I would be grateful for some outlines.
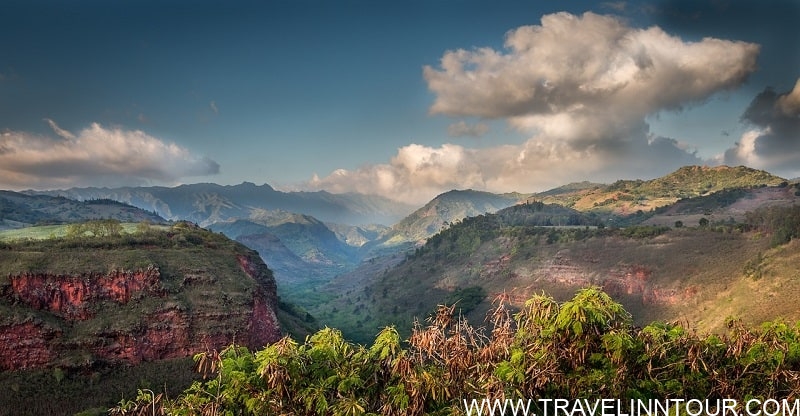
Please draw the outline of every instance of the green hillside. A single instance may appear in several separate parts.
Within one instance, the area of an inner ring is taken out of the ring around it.
[[[356,267],[363,252],[341,240],[337,235],[324,224],[312,217],[280,211],[274,212],[261,211],[250,219],[216,223],[211,225],[210,229],[223,233],[257,251],[274,272],[281,296],[286,301],[308,309],[321,300],[315,292],[338,274],[349,271]]]
[[[588,183],[582,185],[556,189],[539,194],[535,194],[532,198],[550,203],[558,203],[582,211],[622,215],[629,215],[641,211],[645,212],[677,202],[681,199],[695,197],[735,188],[755,188],[763,186],[776,186],[787,180],[763,171],[741,166],[736,167],[720,166],[716,167],[696,166],[687,166],[665,176],[650,180],[620,180],[610,185],[600,186]]]
[[[352,339],[365,343],[382,326],[394,324],[406,335],[414,318],[424,317],[444,301],[456,303],[461,312],[473,319],[481,319],[492,300],[500,295],[519,307],[523,300],[543,291],[561,300],[568,299],[579,288],[594,285],[602,287],[630,311],[638,324],[661,320],[685,319],[702,330],[721,330],[727,315],[742,315],[746,322],[755,323],[780,316],[800,319],[800,310],[794,306],[797,272],[790,266],[800,253],[800,245],[796,242],[800,207],[773,207],[750,212],[745,222],[715,222],[688,224],[681,228],[658,226],[603,227],[594,216],[586,216],[559,206],[538,203],[511,207],[494,214],[466,219],[431,238],[400,264],[363,278],[360,286],[342,294],[333,302],[311,311],[324,322],[330,322]],[[746,294],[756,285],[772,299],[768,305]],[[753,281],[755,273],[765,280]]]

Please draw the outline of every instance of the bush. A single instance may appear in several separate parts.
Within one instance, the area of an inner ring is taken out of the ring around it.
[[[393,327],[382,330],[370,347],[346,342],[339,331],[326,327],[301,344],[288,337],[255,353],[234,345],[219,353],[198,354],[195,358],[199,371],[214,378],[194,384],[175,400],[158,399],[159,414],[286,414],[327,415],[369,414],[398,415],[447,414],[457,413],[463,398],[604,398],[637,399],[791,397],[800,389],[800,326],[771,321],[756,329],[745,328],[739,321],[729,320],[727,334],[700,336],[678,324],[655,323],[642,328],[633,327],[629,313],[596,287],[580,290],[572,300],[560,304],[546,295],[534,296],[516,314],[501,305],[488,314],[489,329],[476,329],[454,315],[454,307],[441,306],[424,326],[417,322],[405,348]],[[111,415],[146,408],[153,398],[142,394],[133,402],[121,402]]]

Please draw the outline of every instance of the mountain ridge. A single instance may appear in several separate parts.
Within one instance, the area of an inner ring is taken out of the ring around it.
[[[0,229],[21,228],[30,225],[48,223],[54,224],[101,219],[113,219],[123,222],[135,222],[146,221],[160,223],[166,220],[155,213],[109,199],[93,199],[82,201],[78,201],[62,197],[57,197],[45,195],[31,195],[10,191],[0,191]]]
[[[310,215],[323,221],[357,225],[378,223],[391,224],[415,209],[409,205],[378,196],[352,193],[346,194],[333,194],[325,191],[307,192],[284,192],[276,190],[267,184],[256,185],[250,181],[235,185],[220,185],[211,183],[186,184],[173,187],[154,186],[150,187],[89,188],[72,188],[65,190],[39,191],[25,191],[30,195],[62,196],[80,201],[90,199],[111,199],[156,212],[168,219],[193,221],[203,226],[233,218],[247,218],[253,209],[282,210]]]
[[[789,181],[765,171],[742,166],[703,166],[694,165],[681,167],[664,176],[648,180],[619,180],[611,184],[605,185],[582,182],[586,187],[567,185],[533,195],[529,198],[550,203],[558,203],[582,211],[589,211],[617,215],[628,215],[641,211],[648,211],[677,202],[681,199],[700,196],[732,188],[752,188],[762,186],[772,186]]]

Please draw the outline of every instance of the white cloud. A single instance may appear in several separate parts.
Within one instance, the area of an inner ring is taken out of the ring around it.
[[[489,130],[489,126],[484,123],[469,124],[462,120],[456,123],[454,123],[448,126],[448,135],[452,137],[480,137],[485,135]]]
[[[61,129],[53,120],[45,119],[61,140],[57,140],[24,132],[7,131],[0,136],[0,186],[13,189],[28,188],[44,189],[94,185],[111,186],[144,184],[153,182],[170,183],[187,176],[217,174],[220,166],[212,160],[192,155],[187,149],[172,143],[166,143],[139,130],[124,130],[120,128],[107,128],[95,123],[77,134]]]
[[[718,91],[739,86],[755,68],[759,47],[755,44],[707,38],[697,42],[686,42],[655,27],[643,29],[629,27],[615,17],[586,13],[581,16],[559,13],[541,17],[542,25],[521,27],[507,33],[504,51],[482,48],[469,51],[462,49],[445,53],[438,69],[427,65],[422,72],[430,90],[437,95],[430,111],[435,114],[505,119],[521,130],[539,134],[543,139],[566,140],[578,145],[587,145],[598,141],[627,140],[630,127],[638,125],[649,114],[667,109],[676,109],[692,102],[702,101]]]
[[[728,150],[718,158],[726,164],[742,164],[766,170],[787,177],[794,177],[800,175],[800,78],[793,89],[787,92],[780,94],[768,88],[757,95],[750,104],[742,116],[742,120],[752,126],[733,147]]]
[[[473,151],[457,145],[446,144],[439,148],[433,148],[416,144],[401,147],[388,164],[369,165],[354,171],[340,169],[323,178],[315,176],[305,187],[313,189],[325,189],[332,192],[358,192],[383,195],[398,200],[420,201],[431,195],[436,195],[442,189],[450,189],[463,186],[483,188],[483,182],[480,167],[477,162]]]
[[[796,83],[792,91],[779,97],[777,101],[777,106],[785,116],[794,117],[800,116],[800,77]]]
[[[445,144],[437,148],[414,144],[402,147],[388,163],[365,166],[355,170],[338,169],[325,177],[316,176],[302,188],[318,190],[324,189],[334,193],[355,192],[380,195],[393,199],[420,204],[447,190],[468,188],[498,192],[524,192],[541,191],[570,182],[583,180],[612,181],[624,176],[653,177],[666,173],[678,166],[705,163],[694,155],[686,152],[681,144],[669,139],[653,138],[649,141],[628,147],[622,154],[612,154],[608,150],[595,147],[577,150],[564,142],[530,140],[520,145],[504,145],[481,149],[472,149],[453,144]],[[614,161],[612,169],[607,166],[612,157]]]
[[[372,165],[351,171],[340,170],[323,178],[316,177],[306,186],[316,189],[377,193],[391,198],[422,202],[439,193],[455,188],[474,188],[495,191],[536,191],[578,180],[611,181],[620,178],[650,178],[662,175],[683,165],[708,163],[689,150],[697,146],[651,134],[646,116],[666,110],[673,110],[704,101],[717,92],[738,87],[755,69],[759,47],[755,44],[707,38],[697,42],[686,42],[655,27],[643,29],[630,27],[618,18],[587,13],[580,16],[558,13],[544,16],[540,25],[520,27],[507,33],[504,50],[481,48],[445,52],[438,67],[424,66],[423,77],[436,97],[429,113],[451,116],[506,120],[509,125],[531,136],[524,144],[475,149],[449,144],[436,148],[418,145],[403,146],[389,163]],[[466,130],[467,124],[456,123],[452,130]]]

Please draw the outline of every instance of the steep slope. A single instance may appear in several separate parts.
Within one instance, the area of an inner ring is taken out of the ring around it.
[[[356,226],[332,223],[329,222],[324,224],[332,231],[333,231],[339,240],[350,246],[357,247],[361,247],[374,240],[387,231],[389,227],[377,224],[373,224],[361,226]]]
[[[392,227],[381,240],[384,245],[390,245],[408,241],[415,242],[420,242],[437,233],[449,225],[465,218],[488,213],[493,213],[510,206],[524,199],[521,194],[496,194],[471,190],[454,190],[439,195],[424,206],[403,219]]]
[[[349,271],[356,267],[360,259],[359,249],[344,242],[324,224],[312,217],[280,211],[270,211],[260,210],[253,214],[251,220],[240,220],[211,224],[210,229],[223,233],[257,251],[274,272],[275,277],[282,299],[306,308],[310,307],[321,300],[311,295],[338,274]]]
[[[682,199],[673,204],[655,209],[650,217],[641,224],[652,225],[667,225],[672,226],[677,223],[688,225],[697,225],[703,218],[712,223],[723,221],[728,223],[745,221],[747,213],[759,208],[770,207],[788,207],[800,203],[800,184],[795,184],[791,186],[779,184],[778,186],[747,188],[733,188],[697,197]]]
[[[295,253],[308,262],[331,265],[343,265],[350,264],[356,261],[356,248],[345,243],[321,221],[309,215],[298,214],[280,210],[255,210],[250,217],[250,221],[267,226],[267,231],[281,239],[284,244]]]
[[[563,226],[579,230],[600,225],[598,218],[559,205],[537,202],[515,205],[501,210],[494,214],[487,214],[466,218],[428,239],[425,245],[419,248],[404,262],[398,266],[398,257],[397,253],[372,259],[358,269],[335,278],[324,289],[337,296],[336,300],[310,307],[310,312],[323,322],[343,330],[349,336],[360,341],[367,341],[380,325],[394,323],[400,324],[412,322],[414,316],[423,316],[450,294],[447,290],[441,290],[435,281],[442,279],[447,287],[455,288],[453,281],[473,275],[481,265],[467,259],[472,253],[481,250],[485,243],[499,238],[502,229]],[[505,250],[516,251],[510,244],[502,244],[491,250],[501,252]],[[415,258],[433,258],[433,262],[416,263]]]
[[[256,236],[263,237],[270,247],[281,248],[271,241],[280,242],[280,246],[290,251],[294,257],[309,264],[327,266],[336,269],[354,264],[358,261],[357,247],[351,246],[340,240],[338,236],[324,224],[313,217],[281,211],[261,211],[256,215],[252,215],[250,220],[237,220],[210,224],[209,229],[223,233],[231,238],[239,240],[243,238]],[[281,254],[277,252],[273,253],[265,251],[259,251],[265,258]],[[293,262],[293,258],[288,261]]]
[[[302,257],[304,250],[293,251],[276,235],[271,232],[271,227],[246,220],[237,220],[232,222],[215,223],[210,226],[211,230],[222,233],[256,251],[273,272],[282,296],[296,302],[293,295],[298,289],[329,280],[336,272],[338,268],[327,263],[321,264]],[[292,236],[287,236],[290,241]],[[301,246],[298,242],[295,246]]]
[[[165,220],[154,213],[111,200],[92,199],[81,202],[62,197],[55,197],[44,195],[31,195],[9,191],[0,191],[0,229],[20,228],[34,224],[48,223],[53,224],[73,222],[94,219],[114,219],[124,222],[138,222],[142,221],[161,222]]]
[[[277,293],[272,274],[255,252],[218,234],[211,233],[186,223],[180,223],[165,231],[154,229],[136,235],[66,238],[1,243],[0,252],[0,371],[48,367],[87,369],[123,363],[129,364],[188,356],[209,349],[219,349],[234,341],[253,347],[275,341],[282,335],[277,320]]]
[[[249,218],[253,209],[282,210],[310,215],[323,221],[358,225],[375,223],[392,224],[410,212],[415,208],[382,197],[356,194],[333,194],[326,192],[280,192],[265,184],[260,186],[247,182],[238,185],[226,186],[208,183],[182,185],[173,188],[163,187],[83,188],[35,193],[66,197],[79,200],[98,199],[112,199],[157,212],[169,220],[188,220],[204,226],[216,222],[239,218]]]

